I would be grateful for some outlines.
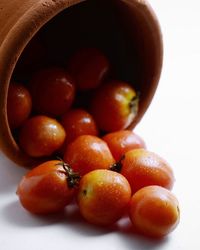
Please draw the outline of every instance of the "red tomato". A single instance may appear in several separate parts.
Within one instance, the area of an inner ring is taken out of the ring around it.
[[[67,165],[60,161],[56,160],[51,160],[43,163],[27,173],[22,179],[18,186],[17,193],[19,197],[21,203],[23,207],[32,213],[43,214],[58,212],[71,202],[74,197],[75,193],[75,188],[78,180],[78,176],[74,175],[69,169]]]
[[[68,144],[81,135],[92,135],[97,136],[98,134],[98,130],[96,126],[95,122],[92,116],[86,111],[82,109],[72,109],[70,110],[62,116],[61,123],[65,129],[67,135],[66,140],[66,145]]]
[[[110,81],[99,87],[99,88],[94,95],[91,104],[91,112],[97,124],[98,128],[106,132],[112,132],[124,129],[128,127],[132,123],[136,116],[138,111],[138,97],[135,91],[130,84],[120,81]]]
[[[30,88],[33,100],[33,106],[34,110],[40,114],[48,115],[53,116],[59,116],[65,113],[71,106],[74,100],[75,95],[75,91],[73,79],[61,68],[48,68],[37,72],[33,77],[30,82]]]
[[[108,73],[110,66],[108,59],[106,58],[102,52],[95,48],[84,48],[79,50],[78,50],[71,58],[68,63],[68,69],[76,81],[77,89],[82,90],[84,90],[93,89],[100,85]]]
[[[124,154],[129,151],[133,149],[142,148],[146,148],[146,146],[144,141],[142,138],[132,131],[126,130],[122,130],[120,131],[114,132],[107,134],[102,138],[108,145],[110,150],[116,161],[119,161]]]
[[[130,206],[130,217],[133,224],[135,230],[145,235],[153,237],[162,237],[168,234],[174,230],[177,226],[179,222],[180,218],[180,214],[179,205],[177,198],[168,190],[162,187],[158,186],[148,186],[141,189],[134,194],[131,199]]]
[[[156,154],[145,149],[137,149],[126,152],[124,158],[121,163],[122,167],[120,172],[127,178],[131,186],[133,192],[135,192],[141,188],[145,186],[152,185],[156,185],[164,187],[168,189],[172,189],[175,180],[173,171],[169,164],[162,158]]]
[[[7,111],[9,126],[13,129],[14,129],[22,125],[22,124],[29,116],[31,112],[32,106],[32,100],[29,91],[21,84],[12,82],[9,86],[7,104]]]
[[[82,135],[77,138],[70,144],[68,146],[64,155],[64,161],[68,163],[72,167],[74,171],[78,172],[82,176],[87,173],[93,170],[98,169],[107,169],[114,163],[114,159],[106,143],[98,137],[90,135]]]
[[[128,182],[125,177],[118,173],[108,170],[101,170],[92,171],[83,176],[80,182],[78,193],[78,203],[82,216],[90,223],[103,226],[107,226],[112,224],[116,222],[123,214],[127,208],[130,201],[131,195],[131,191],[130,186]]]
[[[54,119],[50,118],[46,116],[36,116],[27,120],[22,127],[19,133],[19,144],[26,153],[30,156],[34,157],[49,156],[56,151],[63,145],[65,138],[66,134],[64,129],[60,123]]]

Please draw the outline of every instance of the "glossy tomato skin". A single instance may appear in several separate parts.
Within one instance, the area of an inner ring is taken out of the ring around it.
[[[77,51],[72,56],[69,61],[67,69],[74,78],[76,82],[77,89],[80,90],[86,90],[93,89],[99,86],[108,74],[110,68],[110,64],[108,60],[104,54],[99,50],[95,48],[82,48]]]
[[[146,145],[143,139],[138,135],[132,131],[128,130],[122,130],[110,133],[109,133],[102,137],[102,138],[108,145],[110,150],[116,161],[119,161],[124,154],[129,151],[134,149],[141,148],[146,148]]]
[[[64,161],[68,163],[76,173],[77,171],[82,176],[91,171],[97,169],[107,169],[115,162],[113,157],[106,143],[98,137],[90,135],[82,135],[77,138],[71,143],[68,145],[64,155]]]
[[[126,177],[130,184],[132,189],[133,193],[143,187],[151,185],[156,185],[161,186],[168,189],[172,189],[175,180],[173,171],[170,165],[162,158],[158,155],[148,150],[144,149],[136,149],[129,151],[125,154],[125,158],[122,161],[122,166],[121,173]]]
[[[32,99],[30,94],[27,88],[21,84],[12,82],[9,86],[7,104],[7,112],[9,125],[11,129],[14,129],[22,125],[24,121],[28,118],[31,112],[32,106]]]
[[[91,104],[91,112],[97,124],[98,128],[105,132],[114,132],[120,130],[125,129],[132,123],[135,118],[137,114],[138,108],[138,100],[137,95],[135,91],[131,86],[131,85],[125,82],[121,81],[114,81],[114,80],[105,83],[98,88],[92,99]]]
[[[41,116],[36,116],[32,117],[25,122],[21,129],[19,133],[19,144],[24,151],[30,156],[35,157],[49,156],[56,151],[63,145],[66,135],[65,131],[61,124],[56,120],[52,118],[46,116],[40,115]]]
[[[65,113],[71,106],[74,100],[75,94],[75,86],[72,77],[68,74],[61,68],[52,67],[38,71],[32,78],[29,84],[31,93],[33,100],[33,106],[34,110],[40,114],[56,117],[61,115]]]
[[[73,141],[75,139],[79,136],[84,135],[92,135],[97,136],[98,134],[98,130],[95,122],[93,118],[86,110],[82,109],[72,109],[70,110],[62,116],[61,121],[61,123],[65,129],[67,135],[66,138],[66,145]]]
[[[125,158],[122,161],[122,167],[120,172],[127,178],[131,186],[133,193],[145,186],[152,185],[156,185],[161,186],[168,189],[172,189],[175,179],[173,171],[170,165],[162,158],[158,155],[148,150],[144,149],[137,149],[129,151],[125,154]]]
[[[131,195],[131,189],[129,184],[125,177],[118,173],[108,170],[103,169],[99,169],[90,172],[83,176],[80,182],[78,193],[78,205],[81,213],[84,218],[90,223],[102,226],[107,226],[111,225],[117,221],[123,215],[127,208],[130,201]]]
[[[177,198],[168,190],[162,187],[158,186],[148,186],[141,189],[134,194],[131,199],[130,206],[130,212],[129,210],[131,220],[133,224],[135,230],[147,236],[156,237],[161,237],[165,236],[171,232],[176,228],[178,224],[180,219],[180,215],[179,204]]]
[[[32,213],[41,214],[46,214],[58,212],[64,209],[64,207],[72,201],[74,197],[75,193],[75,188],[70,188],[67,183],[67,175],[62,165],[62,162],[57,160],[51,160],[43,163],[27,173],[22,179],[18,186],[17,194],[22,205],[25,209]]]

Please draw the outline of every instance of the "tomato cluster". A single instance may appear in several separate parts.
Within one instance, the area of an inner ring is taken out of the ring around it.
[[[30,77],[29,81],[23,84],[17,82],[11,82],[8,93],[8,103],[7,107],[8,121],[12,130],[17,132],[17,139],[22,150],[32,157],[44,157],[59,153],[62,158],[68,144],[81,135],[91,135],[96,136],[108,132],[112,132],[127,128],[133,121],[137,115],[139,99],[136,90],[128,83],[121,80],[115,80],[111,73],[112,71],[108,58],[99,50],[95,48],[85,48],[77,50],[68,60],[65,67],[57,66],[52,66],[47,68],[43,68],[33,73]]]
[[[31,157],[50,157],[48,161],[44,161],[41,165],[35,167],[24,176],[18,186],[17,192],[22,206],[30,212],[38,214],[56,213],[62,210],[70,203],[75,200],[82,216],[90,223],[102,226],[109,226],[116,222],[123,216],[128,214],[135,230],[146,235],[156,237],[164,236],[174,230],[178,223],[180,215],[178,201],[171,191],[175,180],[172,168],[163,158],[147,149],[144,140],[134,132],[127,129],[136,117],[139,107],[139,99],[137,91],[132,85],[121,80],[116,80],[111,73],[112,69],[108,58],[101,52],[94,48],[79,49],[66,63],[66,68],[54,67],[42,69],[34,74],[26,85],[11,82],[8,97],[8,121],[21,149]]]

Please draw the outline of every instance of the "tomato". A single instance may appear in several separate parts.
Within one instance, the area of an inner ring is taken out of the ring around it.
[[[71,171],[67,165],[61,161],[56,160],[52,160],[43,163],[30,171],[23,177],[18,186],[17,190],[17,194],[22,205],[25,209],[32,213],[41,214],[45,214],[57,212],[61,210],[73,200],[75,194],[76,186],[79,180],[79,177]]]
[[[67,135],[66,140],[66,145],[68,144],[81,135],[92,135],[97,136],[98,134],[98,130],[95,122],[92,116],[86,111],[82,109],[72,109],[70,110],[62,116],[61,123],[65,129]]]
[[[31,112],[32,106],[32,100],[29,92],[28,89],[21,84],[12,82],[9,86],[7,102],[7,112],[9,125],[11,129],[14,129],[22,125],[22,124],[29,116]]]
[[[76,85],[78,90],[84,90],[93,89],[100,85],[103,80],[104,80],[108,73],[109,72],[110,64],[108,60],[104,54],[99,50],[95,48],[81,48],[73,54],[68,63],[68,68],[67,68],[76,81]]]
[[[103,226],[107,226],[112,224],[116,222],[123,214],[126,210],[130,201],[131,195],[131,191],[130,186],[128,182],[125,177],[118,173],[108,170],[103,169],[99,170],[94,170],[90,172],[83,176],[80,182],[78,193],[78,204],[80,212],[85,219],[90,223]]]
[[[138,97],[135,91],[130,84],[120,81],[110,81],[100,86],[94,95],[91,104],[91,112],[97,124],[98,128],[106,132],[112,132],[124,129],[128,127],[132,123],[136,116],[138,111]]]
[[[158,155],[145,149],[136,149],[127,152],[122,160],[121,165],[121,169],[120,173],[124,175],[128,180],[131,186],[133,192],[135,192],[141,188],[145,186],[152,185],[158,185],[164,187],[168,189],[172,189],[175,180],[173,171],[169,164],[162,158]]]
[[[162,237],[168,234],[174,230],[177,226],[179,222],[180,218],[180,214],[179,205],[177,198],[168,190],[162,187],[158,186],[148,186],[141,189],[134,194],[131,199],[130,206],[130,217],[133,224],[135,230],[145,235],[153,237]]]
[[[33,100],[33,106],[34,110],[40,114],[49,115],[54,117],[59,116],[65,113],[71,106],[74,100],[75,94],[75,89],[73,79],[61,68],[55,68],[51,67],[53,68],[44,69],[37,72],[32,78],[29,84],[31,93]]]
[[[110,150],[116,161],[119,161],[124,154],[129,151],[133,149],[142,148],[146,148],[146,146],[144,140],[138,135],[132,131],[128,130],[120,130],[122,131],[118,131],[110,133],[109,133],[102,137],[102,138],[108,145]]]
[[[24,123],[19,133],[19,144],[24,151],[30,156],[35,157],[49,156],[56,151],[63,145],[66,135],[65,131],[61,124],[56,120],[55,119],[44,116],[40,115],[42,116],[36,116],[29,119]]]
[[[107,169],[115,162],[113,157],[106,143],[98,137],[90,135],[83,135],[78,137],[73,141],[73,142],[68,145],[66,151],[64,155],[64,161],[68,163],[72,167],[74,171],[79,172],[81,176],[82,176],[90,171],[97,169]]]

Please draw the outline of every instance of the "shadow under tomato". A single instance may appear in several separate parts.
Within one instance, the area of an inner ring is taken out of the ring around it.
[[[118,230],[118,228],[116,224],[108,227],[98,226],[87,222],[81,215],[77,205],[75,204],[71,205],[66,208],[66,218],[64,227],[65,226],[70,226],[70,229],[75,231],[81,235],[89,237],[98,236],[112,233]]]
[[[130,246],[130,250],[133,245],[134,247],[134,249],[138,249],[143,250],[150,249],[152,250],[161,249],[161,246],[163,246],[168,243],[169,238],[167,237],[160,239],[154,239],[150,238],[137,234],[133,232],[131,235],[131,233],[119,234],[119,236],[124,243],[128,250]]]
[[[149,249],[153,250],[160,249],[161,246],[166,244],[169,238],[167,237],[159,239],[155,239],[146,237],[138,234],[134,229],[130,220],[127,215],[123,216],[117,223],[109,227],[101,227],[90,224],[85,221],[82,217],[77,206],[75,205],[69,205],[66,210],[66,216],[65,225],[66,227],[70,226],[70,229],[78,233],[82,236],[91,237],[102,236],[111,234],[116,233],[117,237],[124,245],[124,249],[137,249],[144,250]]]
[[[169,237],[168,236],[161,238],[153,238],[145,236],[142,235],[137,232],[132,225],[129,218],[127,217],[123,217],[119,222],[119,236],[122,240],[124,243],[126,247],[130,247],[131,250],[134,245],[134,249],[138,249],[142,250],[151,249],[153,250],[160,249],[161,245],[166,245],[169,239]]]
[[[67,231],[69,229],[78,233],[81,235],[90,237],[112,233],[113,231],[117,230],[117,226],[115,225],[111,227],[101,227],[90,224],[85,221],[81,215],[77,206],[75,202],[67,206],[66,209],[58,213],[46,215],[40,215],[32,214],[27,211],[23,208],[18,200],[15,201],[11,202],[6,205],[5,206],[2,211],[4,219],[9,223],[15,226],[20,227],[44,227],[56,224],[60,224],[58,226],[65,227]]]
[[[124,246],[124,249],[138,249],[142,250],[151,249],[153,250],[160,249],[160,247],[168,242],[169,238],[167,237],[160,239],[154,239],[145,237],[140,235],[135,232],[130,222],[129,218],[125,216],[121,219],[114,225],[110,227],[101,227],[90,224],[85,221],[80,214],[78,207],[75,203],[70,205],[63,211],[57,214],[53,214],[44,216],[38,215],[34,215],[26,211],[17,200],[9,203],[3,208],[2,212],[3,218],[6,222],[11,224],[12,226],[19,227],[29,228],[46,227],[52,226],[59,223],[59,227],[62,227],[63,231],[71,230],[81,236],[85,237],[92,237],[103,236],[115,233],[117,236],[117,240],[121,242]]]
[[[128,216],[126,215],[124,215],[121,219],[117,221],[116,226],[119,232],[122,233],[128,233],[133,234],[134,230],[131,222]]]
[[[48,215],[35,215],[30,213],[24,209],[21,205],[19,201],[13,201],[15,202],[8,203],[3,209],[2,214],[3,212],[3,217],[6,221],[15,226],[24,227],[37,227],[48,226],[54,224],[60,223],[65,220],[65,211],[60,212],[60,213]]]

